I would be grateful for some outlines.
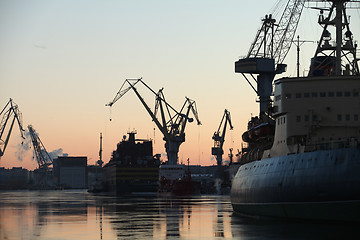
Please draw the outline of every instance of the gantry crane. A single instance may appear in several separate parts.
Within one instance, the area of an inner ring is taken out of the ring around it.
[[[192,122],[193,118],[188,117],[191,110],[199,125],[201,124],[198,115],[195,101],[192,100],[186,97],[186,99],[180,111],[178,111],[166,102],[162,88],[157,93],[153,90],[139,78],[140,79],[126,79],[118,92],[112,101],[105,106],[112,106],[116,102],[127,92],[131,89],[133,90],[147,111],[158,128],[162,132],[168,159],[168,164],[173,165],[177,164],[179,147],[185,140],[185,129],[187,122]],[[138,82],[142,84],[155,95],[155,108],[154,113],[141,96],[135,86]],[[157,113],[160,112],[160,117],[158,120]]]
[[[231,121],[230,112],[226,109],[225,108],[224,114],[222,118],[218,129],[214,134],[212,138],[214,141],[214,147],[212,147],[212,156],[213,154],[216,158],[218,167],[220,167],[222,164],[222,156],[224,152],[223,149],[223,145],[225,141],[225,136],[227,127],[227,123],[229,123],[230,130],[234,129],[233,128]],[[222,127],[222,132],[220,132],[221,130]]]
[[[259,97],[260,107],[260,118],[264,118],[267,114],[271,106],[272,83],[275,75],[286,71],[286,66],[283,62],[290,49],[304,5],[305,0],[289,0],[278,24],[271,14],[264,17],[261,29],[257,33],[255,40],[251,46],[246,58],[238,60],[235,64],[235,72],[241,73]],[[246,76],[245,74],[250,74],[257,84],[257,89],[253,86]],[[257,73],[257,79],[252,75]]]
[[[22,138],[25,139],[24,134],[25,129],[24,131],[22,124],[22,115],[17,104],[10,98],[10,99],[3,109],[0,114],[2,117],[0,125],[0,159],[4,154],[5,150],[8,144],[15,120],[16,120],[19,126],[20,132]],[[3,136],[8,122],[11,117],[13,117],[11,124],[5,139],[3,139]]]

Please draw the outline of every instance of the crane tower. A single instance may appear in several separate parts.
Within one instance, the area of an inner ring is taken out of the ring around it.
[[[222,163],[222,156],[224,152],[223,149],[223,145],[225,141],[225,137],[227,125],[227,123],[229,123],[230,129],[231,131],[233,128],[231,121],[230,112],[226,109],[225,108],[224,114],[221,121],[218,129],[214,134],[212,138],[214,141],[214,146],[212,149],[212,156],[213,154],[216,158],[218,167],[220,167]],[[221,127],[223,127],[221,133]]]
[[[268,113],[271,106],[272,83],[276,74],[280,74],[286,71],[286,66],[283,62],[290,49],[291,44],[304,6],[304,0],[289,0],[278,24],[271,14],[264,17],[262,26],[257,33],[254,41],[250,48],[250,49],[246,58],[238,60],[235,64],[235,72],[241,73],[259,97],[260,107],[260,118],[264,118]],[[248,79],[245,74],[250,74],[257,84],[257,88],[255,88]],[[256,80],[253,74],[257,74]]]

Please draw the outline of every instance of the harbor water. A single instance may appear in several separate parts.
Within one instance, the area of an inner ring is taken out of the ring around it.
[[[118,197],[91,194],[84,190],[69,191],[61,190],[59,191],[6,191],[0,192],[0,239],[84,239],[88,240],[95,239],[348,239],[355,236],[359,237],[359,226],[355,224],[349,224],[330,222],[288,222],[276,220],[253,219],[237,216],[233,214],[229,196],[206,195],[178,198],[169,198],[150,196]]]

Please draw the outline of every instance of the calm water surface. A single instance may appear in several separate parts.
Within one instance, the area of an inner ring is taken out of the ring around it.
[[[283,222],[279,221],[250,219],[233,215],[229,196],[197,196],[189,198],[130,197],[126,198],[94,195],[83,191],[7,191],[0,193],[0,239],[84,239],[88,240],[95,239],[351,239],[357,235],[356,239],[360,239],[360,226],[356,225],[333,223]]]

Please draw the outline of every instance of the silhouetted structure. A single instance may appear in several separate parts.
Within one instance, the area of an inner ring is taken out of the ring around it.
[[[154,194],[157,192],[159,168],[160,162],[159,158],[153,155],[152,140],[136,139],[135,138],[136,131],[128,132],[129,138],[127,140],[125,135],[122,141],[117,144],[117,149],[113,151],[111,160],[103,167],[104,173],[105,188],[112,193],[120,195],[138,193]]]
[[[30,179],[30,174],[28,170],[21,167],[14,167],[11,169],[5,169],[4,167],[0,167],[0,189],[14,190],[17,189],[25,189],[28,187],[28,183]]]
[[[55,179],[58,185],[65,188],[69,188],[80,189],[87,188],[88,183],[87,168],[87,157],[77,157],[61,156],[56,159],[54,159],[53,164],[53,170]]]

